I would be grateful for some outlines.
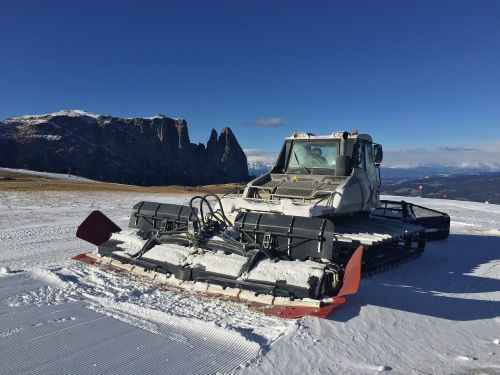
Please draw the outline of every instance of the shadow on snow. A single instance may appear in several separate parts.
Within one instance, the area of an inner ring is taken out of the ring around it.
[[[500,300],[482,300],[457,296],[444,296],[439,294],[445,293],[462,294],[495,292],[500,291],[500,279],[483,276],[479,274],[471,275],[480,266],[500,259],[500,237],[452,234],[447,240],[427,243],[425,254],[416,260],[400,267],[364,280],[357,295],[349,296],[346,304],[329,318],[336,321],[346,321],[358,315],[362,307],[368,305],[377,306],[456,321],[466,321],[498,317],[500,310]]]

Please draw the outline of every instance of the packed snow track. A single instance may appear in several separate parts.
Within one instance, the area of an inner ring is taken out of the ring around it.
[[[100,209],[122,227],[126,227],[131,207],[135,202],[148,199],[168,203],[186,203],[190,197],[110,193],[28,193],[0,192],[0,311],[0,374],[59,373],[105,374],[132,373],[162,374],[225,373],[277,374],[310,373],[372,374],[381,372],[393,374],[500,374],[500,206],[477,203],[437,200],[412,199],[416,203],[450,213],[452,234],[448,240],[429,244],[422,257],[401,267],[362,281],[361,290],[327,320],[308,318],[292,321],[264,316],[236,304],[176,294],[122,278],[94,267],[70,261],[70,256],[93,250],[92,246],[75,238],[76,227],[91,210]]]

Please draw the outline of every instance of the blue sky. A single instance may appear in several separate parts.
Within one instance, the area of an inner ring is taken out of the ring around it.
[[[500,0],[413,1],[388,0],[366,1],[219,1],[105,1],[45,1],[1,0],[0,8],[0,118],[56,111],[65,108],[78,108],[94,112],[131,117],[161,114],[188,119],[192,142],[206,142],[211,128],[231,126],[243,147],[272,153],[279,149],[283,138],[295,130],[307,130],[319,134],[341,129],[369,132],[388,149],[491,144],[500,140]]]

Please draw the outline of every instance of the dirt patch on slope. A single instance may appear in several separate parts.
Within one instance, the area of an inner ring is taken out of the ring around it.
[[[233,192],[243,187],[243,185],[235,184],[226,184],[199,186],[154,186],[148,187],[101,182],[94,182],[75,180],[68,180],[39,176],[16,172],[6,171],[0,171],[0,191],[84,191],[95,192],[99,191],[120,192],[166,193],[214,193],[223,194]]]

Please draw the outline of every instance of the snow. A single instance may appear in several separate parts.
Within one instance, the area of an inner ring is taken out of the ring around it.
[[[500,372],[500,237],[500,205],[417,198],[383,197],[398,200],[403,199],[450,213],[452,222],[450,239],[443,241],[430,243],[421,257],[396,269],[363,280],[358,294],[349,297],[346,303],[327,319],[305,318],[293,321],[264,316],[233,303],[199,298],[188,294],[177,294],[133,281],[68,259],[75,254],[94,250],[93,246],[74,238],[76,227],[91,210],[100,209],[122,228],[127,226],[130,209],[135,202],[143,200],[177,203],[187,203],[189,196],[127,193],[54,193],[0,192],[0,267],[0,351],[2,355],[1,373],[152,373],[195,373],[199,371],[243,374],[296,373],[374,374],[383,372],[393,374],[495,374]]]
[[[58,116],[81,117],[89,122],[89,123],[94,121],[103,117],[108,117],[108,115],[103,115],[78,109],[66,109],[55,112],[45,114],[33,115],[26,115],[8,118],[1,122],[8,123],[24,122],[22,123],[30,125],[35,125],[45,123],[50,123],[56,127],[60,126],[56,124],[49,121],[53,117]],[[145,118],[150,120],[159,119],[170,119],[162,114],[159,114],[154,116],[146,117]],[[130,120],[137,119],[137,117],[123,117],[122,119]],[[183,118],[171,118],[176,121],[181,121]],[[103,123],[109,123],[109,120],[104,120]]]
[[[33,138],[45,139],[48,141],[57,141],[62,139],[62,136],[58,135],[48,134],[36,134],[31,136]]]
[[[7,124],[11,124],[22,123],[23,125],[32,126],[42,124],[48,124],[52,125],[55,129],[59,129],[62,127],[60,125],[51,121],[53,117],[58,116],[78,117],[84,120],[89,124],[93,123],[102,116],[101,115],[76,109],[68,109],[46,114],[34,115],[27,115],[9,118],[2,121],[0,123]],[[48,140],[58,140],[53,138]],[[57,135],[52,137],[58,137]]]
[[[158,119],[166,119],[167,117],[161,114],[158,114],[158,115],[147,117],[144,118],[151,120]],[[178,118],[174,118],[176,119],[172,119],[175,120],[181,120]],[[133,118],[127,118],[130,119],[135,119]]]
[[[270,171],[274,166],[274,162],[276,158],[268,158],[265,160],[261,160],[262,155],[256,156],[251,153],[256,150],[248,149],[243,149],[247,156],[248,164],[249,175],[260,176]]]
[[[257,264],[247,275],[249,280],[261,280],[275,282],[278,280],[285,280],[287,284],[306,288],[310,287],[308,281],[312,276],[322,281],[324,274],[324,265],[311,261],[299,262],[301,261],[284,261],[272,263],[269,259],[264,259]]]
[[[110,239],[119,241],[116,246],[120,248],[129,255],[133,255],[140,251],[144,246],[148,239],[143,239],[139,234],[141,233],[136,229],[124,229],[123,231],[112,234]]]
[[[189,264],[192,264],[193,268],[197,266],[201,266],[205,267],[206,271],[215,273],[232,275],[234,277],[238,276],[240,271],[247,261],[245,257],[233,254],[229,255],[225,255],[221,253],[213,253],[207,252],[203,254],[193,254],[187,260]]]
[[[103,312],[87,308],[83,302],[73,302],[55,306],[27,307],[17,308],[2,315],[4,331],[0,335],[0,349],[2,353],[2,372],[7,373],[40,374],[65,373],[92,374],[120,374],[127,373],[140,374],[163,373],[173,368],[180,373],[212,374],[218,371],[228,371],[234,367],[233,363],[244,362],[259,352],[259,345],[244,338],[236,332],[228,330],[222,330],[208,323],[198,322],[194,324],[190,319],[165,316],[160,312],[146,310],[134,305],[122,304],[118,306],[109,305],[107,310]],[[144,320],[145,315],[148,319],[148,326],[136,327],[130,323]]]
[[[207,271],[215,273],[232,275],[234,277],[238,276],[242,267],[247,263],[247,258],[233,254],[229,255],[225,255],[221,253],[202,252],[196,253],[196,251],[177,245],[166,245],[164,244],[155,246],[145,254],[144,258],[153,260],[166,262],[175,265],[188,265],[193,268],[200,266],[204,267]]]
[[[91,180],[86,178],[68,174],[64,174],[47,172],[43,172],[24,169],[4,168],[0,166],[0,171],[20,173],[36,176],[42,177],[46,177],[51,178],[63,180],[76,180],[81,181],[94,182],[99,183],[99,181]]]
[[[199,251],[182,246],[161,244],[155,246],[144,254],[144,258],[168,263],[174,265],[188,266],[195,268],[200,266],[209,272],[239,277],[249,258],[234,254],[225,254],[221,252]],[[312,276],[322,281],[325,266],[319,263],[311,261],[300,262],[296,261],[289,261],[273,262],[268,259],[261,259],[248,274],[241,275],[243,279],[273,282],[284,281],[288,284],[305,288],[309,288],[309,280]],[[111,239],[119,241],[116,246],[123,250],[113,252],[119,255],[130,256],[135,254],[141,250],[146,242],[141,236],[141,232],[135,229],[128,229],[112,234]]]
[[[173,245],[169,245],[161,244],[154,247],[145,254],[143,258],[179,265],[183,265],[187,264],[187,259],[190,254],[192,250],[183,246]]]
[[[50,117],[57,116],[82,117],[83,116],[90,117],[96,119],[101,116],[98,114],[89,112],[77,109],[67,109],[55,112],[46,114],[34,115],[27,115],[15,117],[7,119],[7,121],[30,121],[43,120]]]
[[[417,197],[383,196],[380,198],[391,200],[400,201],[402,200],[445,212],[451,216],[451,229],[459,232],[463,232],[469,234],[494,235],[498,235],[500,228],[499,220],[500,210],[500,205],[493,205],[485,203],[439,199],[433,199]]]

